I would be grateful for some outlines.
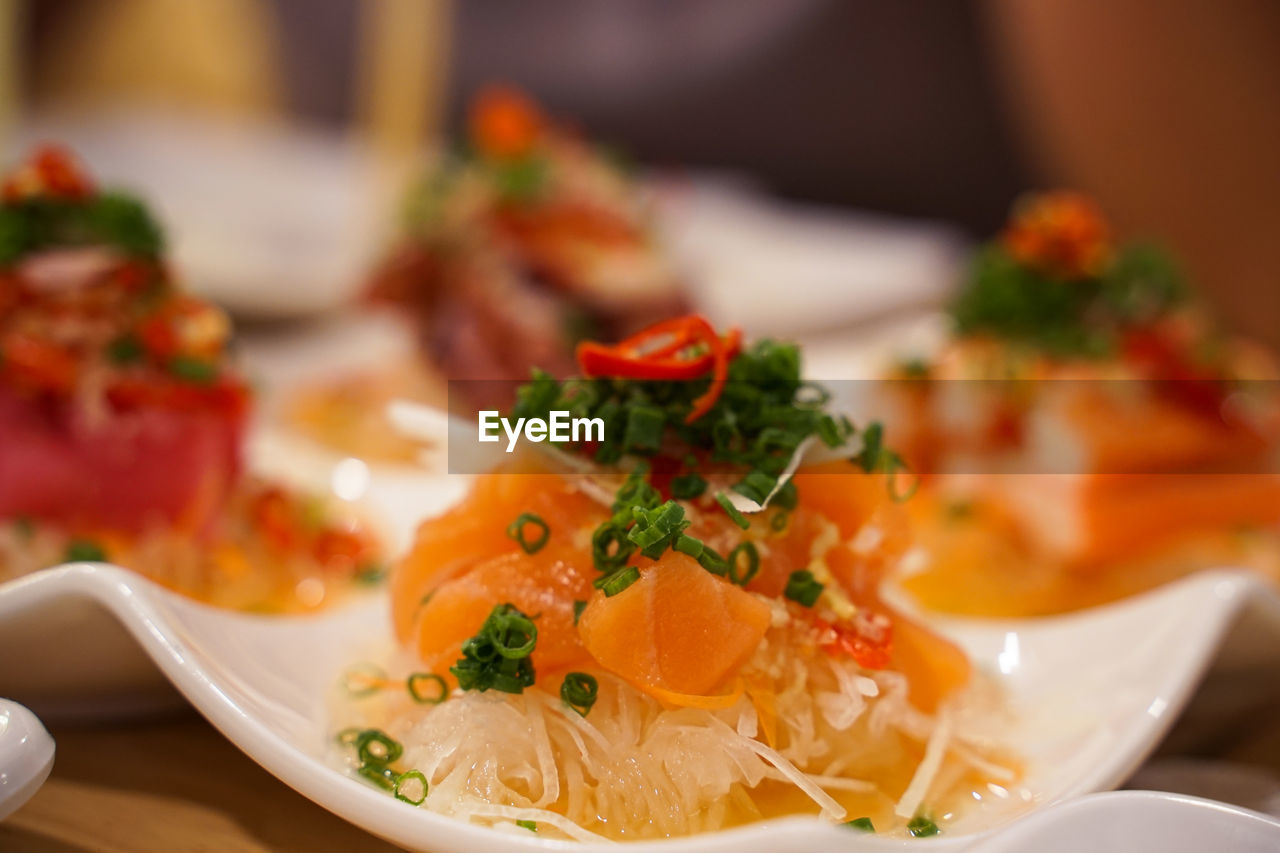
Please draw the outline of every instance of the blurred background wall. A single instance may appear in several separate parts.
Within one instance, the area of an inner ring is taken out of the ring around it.
[[[454,126],[469,93],[493,79],[516,82],[595,136],[614,142],[648,164],[716,167],[746,173],[777,194],[955,223],[976,237],[996,228],[1013,196],[1031,186],[1074,185],[1096,194],[1124,231],[1164,238],[1179,253],[1215,306],[1238,328],[1280,343],[1280,4],[1269,0],[896,0],[464,0],[2,0],[8,27],[6,63],[20,109],[169,101],[244,116],[270,116],[365,132],[389,145],[420,146],[436,128]]]

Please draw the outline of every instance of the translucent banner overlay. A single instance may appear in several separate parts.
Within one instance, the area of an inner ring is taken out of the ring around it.
[[[517,382],[455,379],[449,382],[449,413],[437,412],[438,424],[412,429],[414,437],[445,451],[449,473],[471,474],[509,467],[525,452],[554,454],[558,462],[594,461],[605,443],[617,450],[624,437],[643,434],[630,420],[661,413],[667,420],[661,449],[622,447],[626,457],[653,457],[683,467],[723,470],[758,441],[772,441],[773,452],[782,455],[796,435],[794,408],[849,419],[855,431],[836,449],[819,435],[808,442],[806,461],[854,457],[863,449],[864,429],[874,422],[883,425],[883,446],[898,454],[915,475],[946,474],[1175,474],[1256,475],[1280,472],[1280,382],[1269,380],[1222,382],[1199,380],[966,380],[888,379],[823,381],[796,388],[727,382],[715,407],[685,431],[697,440],[693,454],[679,438],[690,400],[705,391],[709,382],[647,382],[642,414],[633,414],[634,405],[600,407],[598,402],[609,397],[608,380],[597,380],[552,408],[525,405],[512,415]]]

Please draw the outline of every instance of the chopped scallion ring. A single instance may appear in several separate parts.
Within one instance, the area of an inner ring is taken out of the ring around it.
[[[638,567],[631,566],[615,573],[604,580],[600,587],[608,598],[620,593],[639,580],[640,574]]]
[[[387,765],[397,760],[403,753],[403,745],[379,729],[369,729],[360,733],[355,742],[358,757],[363,765]]]
[[[351,697],[362,698],[373,695],[383,688],[389,679],[387,673],[379,666],[369,663],[361,663],[349,667],[343,674],[340,680],[340,685]]]
[[[394,790],[396,775],[394,771],[382,764],[373,763],[371,764],[362,764],[357,770],[358,774],[386,790]]]
[[[395,778],[393,790],[395,798],[415,806],[421,805],[427,797],[429,789],[428,781],[423,773],[417,770],[411,770],[400,774]],[[420,786],[420,794],[415,798],[412,792],[415,786]]]
[[[788,579],[784,592],[785,597],[807,607],[811,607],[815,604],[825,588],[823,584],[817,581],[810,570],[799,570],[791,573]]]
[[[406,682],[407,691],[415,702],[422,704],[439,704],[449,697],[449,684],[440,676],[433,673],[413,673],[408,678]],[[424,693],[423,686],[428,682],[436,684],[436,691],[430,693]]]
[[[923,815],[918,815],[908,822],[907,829],[910,835],[917,838],[934,836],[940,833],[940,829],[933,820]]]
[[[716,500],[736,525],[742,529],[747,529],[749,526],[749,522],[746,518],[732,503],[730,499],[727,495],[721,493],[716,495]]]
[[[727,569],[728,579],[733,583],[740,586],[745,586],[758,574],[760,566],[760,558],[756,546],[750,542],[742,542],[732,549],[727,558]],[[742,560],[745,556],[745,566]]]
[[[845,821],[844,826],[864,832],[876,832],[873,823],[870,817],[860,817],[846,822]]]
[[[574,618],[573,616],[574,625],[577,626],[583,612],[587,606],[588,602],[584,600],[574,600],[573,607]]]
[[[533,554],[542,549],[548,541],[550,536],[550,528],[544,520],[536,514],[526,512],[518,516],[507,528],[507,535],[518,543],[527,554]],[[525,530],[528,524],[540,528],[542,534],[532,542],[525,537]]]
[[[104,548],[94,541],[85,539],[80,539],[69,542],[64,555],[65,562],[103,562],[107,560],[107,554]]]
[[[538,832],[538,826],[535,821],[527,820],[518,820],[514,823],[519,827],[526,829],[532,832]]]
[[[570,672],[565,677],[561,686],[560,695],[565,704],[582,716],[586,716],[595,703],[598,695],[598,682],[593,676],[580,672]]]

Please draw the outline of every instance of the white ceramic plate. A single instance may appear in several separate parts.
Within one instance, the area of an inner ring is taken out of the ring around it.
[[[311,617],[270,618],[217,610],[180,598],[127,572],[106,566],[82,564],[45,571],[0,587],[0,648],[23,648],[22,655],[0,655],[0,692],[39,709],[51,698],[63,704],[94,698],[111,672],[136,678],[154,667],[234,743],[286,783],[351,822],[411,849],[476,852],[561,845],[463,823],[403,804],[332,767],[324,758],[332,733],[325,701],[340,671],[364,648],[389,632],[385,599],[378,593],[354,605]],[[1249,663],[1274,667],[1280,644],[1280,598],[1246,574],[1205,573],[1122,603],[1067,616],[1031,621],[946,623],[945,628],[1007,692],[1016,720],[1006,734],[1028,764],[1025,786],[1039,806],[1120,784],[1157,744],[1236,625],[1247,628]],[[792,818],[678,841],[628,845],[638,850],[709,851],[765,851],[787,846],[886,848],[903,843],[863,836],[808,818]],[[934,847],[960,848],[991,828],[962,820]]]
[[[1156,850],[1165,853],[1200,853],[1207,850],[1225,849],[1240,853],[1269,853],[1280,848],[1280,821],[1259,813],[1200,798],[1152,791],[1128,791],[1093,795],[1066,802],[1023,819],[1006,830],[971,848],[982,853],[1074,853],[1083,849],[1095,853],[1128,853],[1135,850]]]

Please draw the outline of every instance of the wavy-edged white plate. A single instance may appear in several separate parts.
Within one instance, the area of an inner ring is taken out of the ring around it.
[[[476,853],[488,850],[592,847],[504,833],[409,807],[334,768],[325,758],[332,735],[326,699],[341,669],[362,649],[389,632],[385,598],[380,593],[343,608],[308,617],[264,617],[218,610],[178,597],[130,573],[104,565],[78,564],[43,571],[0,587],[0,649],[22,651],[0,655],[0,691],[39,710],[52,705],[111,701],[101,691],[112,672],[138,680],[155,669],[233,742],[287,784],[332,811],[371,832],[412,849]],[[1024,785],[1035,807],[1119,785],[1157,744],[1229,638],[1235,664],[1274,667],[1280,647],[1280,597],[1248,575],[1212,571],[1124,602],[1066,616],[1027,621],[949,622],[944,628],[1006,692],[1014,716],[1006,737],[1027,762]],[[637,850],[704,851],[761,851],[797,846],[887,849],[905,842],[865,836],[812,819],[792,818],[692,838],[627,845]],[[933,847],[959,849],[999,827],[962,818]]]

